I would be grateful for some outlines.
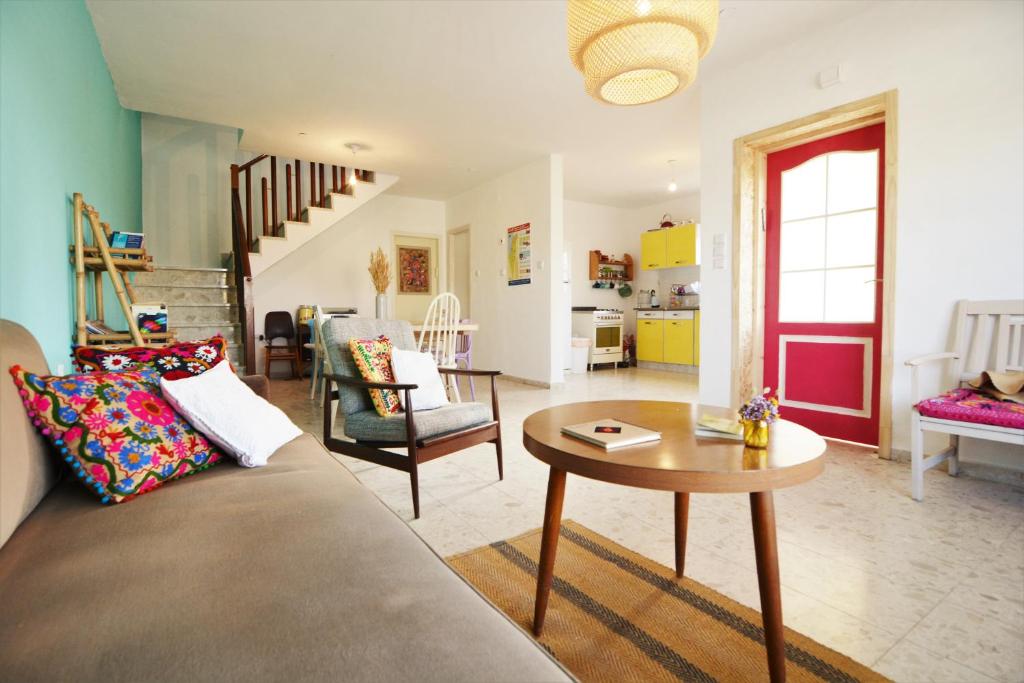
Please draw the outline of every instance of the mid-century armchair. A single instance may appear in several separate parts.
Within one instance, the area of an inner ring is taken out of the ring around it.
[[[407,411],[383,418],[376,412],[368,394],[368,389],[388,389],[404,392],[405,406],[411,405],[410,393],[417,385],[394,383],[372,383],[363,380],[353,360],[349,347],[349,339],[388,336],[394,348],[416,350],[416,344],[410,323],[403,321],[390,321],[362,318],[343,318],[324,321],[322,332],[332,371],[325,375],[324,428],[324,445],[332,451],[407,472],[410,476],[415,519],[420,517],[418,466],[439,457],[482,443],[494,443],[496,450],[499,480],[503,478],[503,468],[499,410],[495,381],[500,371],[439,368],[440,374],[489,377],[491,382],[491,406],[474,402],[458,402],[432,410]],[[338,398],[344,418],[344,433],[350,440],[335,438],[332,433],[333,398]],[[392,453],[387,448],[406,448],[406,454]],[[330,381],[338,386],[337,392],[330,391]]]

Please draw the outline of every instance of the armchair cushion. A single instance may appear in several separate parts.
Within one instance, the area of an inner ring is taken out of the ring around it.
[[[1014,428],[1024,429],[1024,406],[1008,401],[1000,401],[978,393],[970,389],[956,389],[939,396],[921,401],[916,406],[920,415],[942,419]]]
[[[490,407],[481,403],[458,403],[447,405],[430,411],[414,411],[413,416],[418,439],[429,438],[452,432],[460,431],[475,426],[493,421]],[[344,432],[347,437],[361,441],[405,443],[406,439],[406,417],[404,413],[382,417],[373,410],[365,410],[345,416]]]
[[[382,335],[372,339],[351,338],[348,343],[355,365],[363,379],[368,382],[383,383],[394,383],[395,379],[391,361],[392,347],[390,340],[386,336]],[[397,391],[374,388],[368,390],[376,412],[383,417],[399,412],[401,408]]]
[[[332,318],[325,321],[322,326],[322,337],[332,371],[336,374],[360,379],[361,375],[356,367],[349,345],[349,340],[353,338],[371,338],[383,335],[388,337],[394,348],[415,350],[416,346],[410,323],[406,321],[392,321],[367,318]],[[339,386],[340,409],[346,415],[367,410],[375,410],[367,390],[343,386]]]

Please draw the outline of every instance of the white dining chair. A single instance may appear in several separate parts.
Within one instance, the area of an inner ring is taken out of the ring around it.
[[[437,296],[430,304],[419,336],[418,351],[431,353],[439,367],[448,368],[456,368],[456,346],[461,308],[460,301],[454,294],[446,292]],[[446,375],[450,398],[455,402],[460,402],[458,386],[454,375]]]

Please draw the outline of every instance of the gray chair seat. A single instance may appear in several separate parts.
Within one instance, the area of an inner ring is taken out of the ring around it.
[[[487,423],[492,421],[491,407],[481,403],[457,403],[430,410],[415,411],[413,415],[418,439],[427,439],[447,433],[463,430],[479,424]],[[346,415],[344,419],[344,433],[350,438],[363,441],[406,442],[406,416],[404,412],[383,418],[374,410],[364,410]]]

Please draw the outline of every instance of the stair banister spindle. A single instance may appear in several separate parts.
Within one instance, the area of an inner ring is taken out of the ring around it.
[[[262,204],[262,233],[265,237],[270,234],[269,224],[268,203],[268,182],[265,176],[261,178]]]
[[[337,165],[332,165],[332,192],[338,193],[338,169]]]
[[[300,160],[295,159],[294,169],[295,177],[295,199],[294,203],[295,207],[295,215],[294,220],[301,221],[302,205],[301,182],[301,171]]]
[[[245,220],[247,243],[251,249],[253,242],[252,219],[252,198],[251,175],[251,171],[250,167],[245,167]]]
[[[309,161],[310,177],[310,199],[309,206],[317,206],[316,179],[316,172],[315,163]]]
[[[319,206],[323,207],[325,203],[325,170],[323,163],[319,163]]]
[[[346,193],[347,179],[346,172],[346,168],[342,166],[340,169],[340,193]]]
[[[277,169],[276,156],[270,156],[271,179],[270,183],[271,201],[271,213],[272,219],[271,223],[273,232],[276,234],[279,225],[278,214]]]
[[[292,203],[292,169],[291,165],[286,163],[285,170],[286,168],[286,220],[291,221],[293,220]]]

